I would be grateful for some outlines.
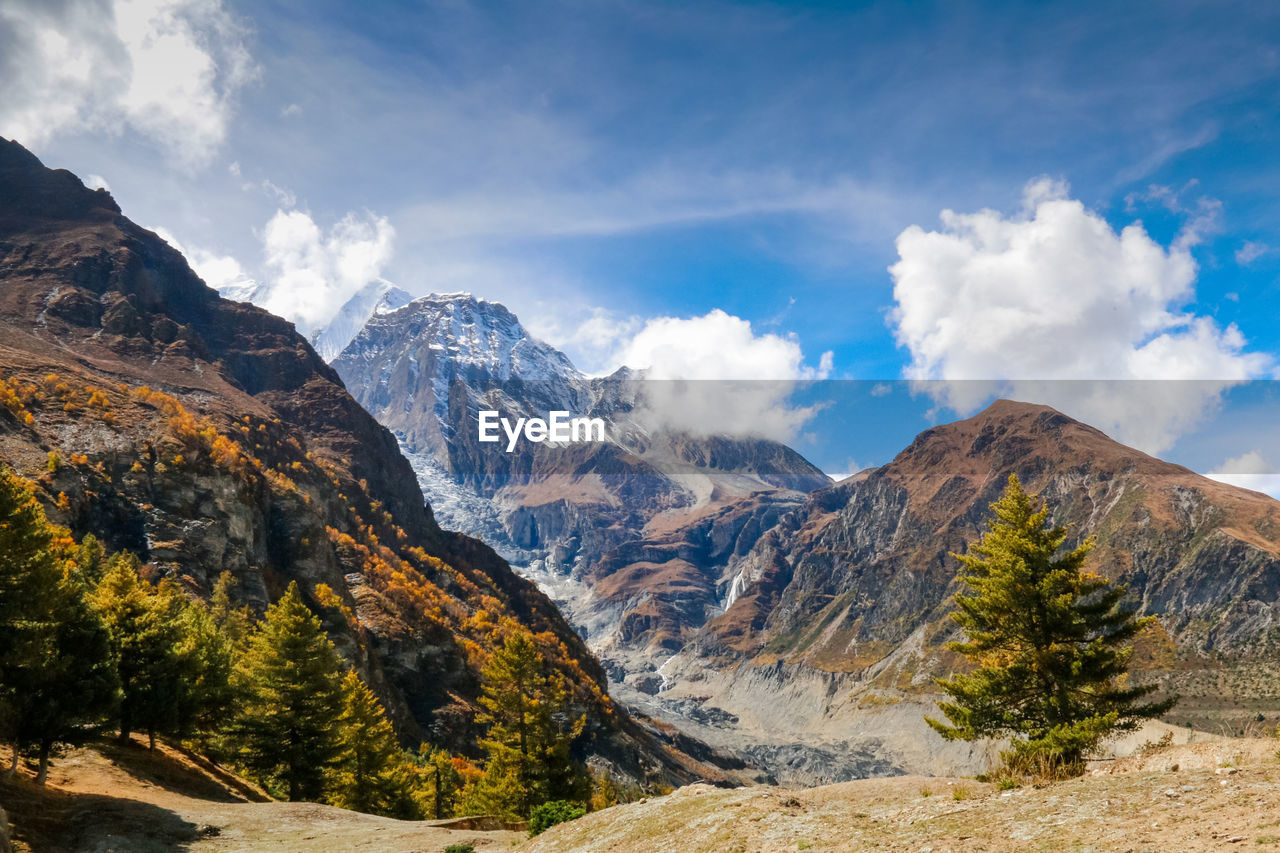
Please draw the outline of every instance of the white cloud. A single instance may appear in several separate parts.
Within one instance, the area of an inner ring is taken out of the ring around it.
[[[1242,266],[1246,266],[1252,263],[1256,260],[1272,251],[1271,247],[1263,243],[1254,241],[1247,241],[1235,252],[1235,259],[1237,263]]]
[[[264,179],[257,185],[264,193],[273,198],[281,205],[286,208],[294,208],[297,204],[297,199],[295,194],[291,191],[274,183],[268,179]],[[247,184],[247,188],[253,188],[253,184]]]
[[[303,111],[299,104],[292,103],[282,109],[281,116],[287,118],[300,116]]]
[[[812,407],[795,407],[789,402],[797,381],[824,379],[832,370],[832,353],[824,353],[817,368],[806,366],[800,345],[794,338],[769,333],[756,335],[749,322],[716,308],[704,316],[689,318],[664,317],[649,319],[640,331],[618,348],[616,359],[626,366],[646,371],[642,389],[651,426],[702,435],[758,436],[790,442],[816,410]]]
[[[293,321],[305,335],[325,324],[348,299],[368,283],[380,279],[382,271],[391,258],[395,231],[388,219],[368,212],[361,214],[349,213],[326,232],[305,212],[279,210],[268,223],[262,235],[266,266],[269,271],[262,295],[254,301],[273,313]]]
[[[618,354],[618,360],[629,367],[648,370],[648,377],[654,379],[733,379],[780,380],[825,378],[819,371],[805,366],[801,349],[796,339],[771,333],[756,336],[749,322],[717,308],[703,316],[690,318],[662,317],[648,320],[642,329],[622,347]]]
[[[569,355],[579,369],[590,375],[607,375],[618,368],[617,352],[620,342],[628,340],[637,333],[643,324],[639,317],[627,316],[599,307],[585,307],[574,309],[559,304],[522,317],[525,326],[535,336]]]
[[[864,470],[870,466],[861,465],[852,458],[848,458],[837,471],[831,471],[823,472],[835,482],[840,482]]]
[[[110,193],[110,187],[106,179],[99,175],[95,174],[90,174],[85,178],[84,182],[87,187],[91,189],[103,189]]]
[[[967,215],[944,210],[939,232],[911,226],[896,239],[900,259],[891,267],[896,305],[889,317],[898,341],[912,356],[905,374],[909,379],[949,381],[929,386],[929,392],[942,404],[966,415],[997,393],[1051,404],[1151,453],[1164,450],[1220,402],[1222,390],[1247,379],[1268,374],[1274,363],[1270,356],[1245,352],[1246,341],[1236,326],[1219,327],[1213,319],[1179,310],[1193,298],[1197,266],[1189,251],[1214,215],[1212,205],[1198,206],[1182,235],[1167,249],[1156,243],[1137,222],[1117,233],[1102,217],[1070,197],[1064,184],[1041,178],[1026,185],[1021,212],[1008,217],[990,209]],[[1061,382],[1061,380],[1196,380],[1145,383]]]
[[[1259,451],[1255,450],[1226,460],[1216,469],[1207,473],[1206,476],[1224,483],[1265,493],[1274,497],[1280,498],[1280,471],[1266,460]]]
[[[0,5],[0,105],[0,133],[36,147],[57,134],[83,132],[118,134],[128,129],[150,140],[178,165],[188,168],[205,165],[225,140],[239,90],[258,73],[245,45],[246,30],[220,0],[72,0],[62,3],[18,0]]]

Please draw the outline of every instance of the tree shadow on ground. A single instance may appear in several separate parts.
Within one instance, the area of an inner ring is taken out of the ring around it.
[[[139,739],[122,745],[114,740],[96,745],[97,751],[119,768],[136,779],[188,797],[218,802],[269,802],[270,798],[254,787],[208,759],[186,749],[163,746],[154,751],[149,750]]]
[[[170,810],[136,800],[96,794],[84,794],[37,787],[29,781],[21,780],[0,784],[0,805],[8,811],[15,841],[25,845],[34,853],[73,853],[92,850],[96,853],[156,853],[188,850],[191,843],[200,837],[200,828]]]

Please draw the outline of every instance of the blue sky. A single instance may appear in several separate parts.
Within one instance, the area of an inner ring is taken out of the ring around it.
[[[1101,368],[1075,351],[1099,351],[1124,368],[1111,378],[1272,378],[1280,339],[1280,6],[1256,3],[733,3],[544,2],[423,4],[161,0],[73,0],[52,6],[19,0],[0,13],[0,80],[21,95],[0,109],[0,133],[24,141],[49,164],[102,178],[134,220],[168,233],[192,255],[260,281],[298,288],[318,277],[385,278],[415,293],[464,289],[504,303],[587,370],[610,368],[655,318],[698,319],[717,309],[793,344],[787,369],[839,379],[976,378],[991,369],[970,343],[930,335],[928,306],[905,310],[905,293],[958,292],[951,314],[969,317],[980,338],[988,289],[949,278],[950,250],[923,240],[905,256],[899,238],[908,230],[978,239],[941,221],[942,212],[994,211],[984,222],[1032,240],[1065,240],[1099,223],[1114,231],[1054,254],[1013,259],[984,243],[969,260],[976,276],[993,260],[1045,299],[1071,303],[1078,287],[1036,265],[1121,244],[1122,228],[1142,223],[1146,267],[1096,266],[1095,279],[1120,283],[1093,295],[1101,309],[1151,318],[1116,331],[1085,318],[1028,331],[1043,344],[1006,378],[1093,378]],[[1206,469],[1220,462],[1186,424],[1149,445]],[[39,35],[57,32],[90,67],[78,77]],[[1124,290],[1146,274],[1179,283],[1153,297]],[[181,85],[138,85],[143,73],[166,61]],[[1194,400],[1208,419],[1231,394],[1222,390]],[[813,452],[828,469],[841,464],[835,437]],[[1044,176],[1054,189],[1041,197],[1027,189]],[[1063,213],[1054,232],[1041,199]]]

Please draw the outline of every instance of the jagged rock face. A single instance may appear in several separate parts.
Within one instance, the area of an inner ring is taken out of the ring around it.
[[[531,337],[507,308],[464,294],[424,296],[397,310],[373,317],[333,364],[357,399],[399,438],[428,497],[446,523],[480,536],[551,591],[617,675],[650,671],[720,609],[727,592],[727,564],[747,547],[727,548],[730,527],[749,528],[748,539],[829,479],[795,452],[773,441],[678,435],[658,429],[644,416],[645,384],[626,368],[607,378],[585,378],[559,351]],[[605,420],[608,441],[582,444],[519,444],[515,452],[478,440],[478,419],[481,409],[496,410],[506,417],[547,417],[552,410]]]
[[[346,392],[340,379],[290,324],[250,305],[227,301],[202,283],[173,248],[124,217],[108,193],[88,190],[70,172],[49,170],[20,145],[0,139],[0,460],[34,480],[52,518],[79,534],[94,533],[111,547],[136,550],[154,575],[171,576],[199,595],[226,569],[236,575],[240,597],[259,610],[296,580],[341,649],[380,695],[408,744],[424,738],[457,749],[474,748],[478,671],[498,620],[513,619],[545,638],[549,656],[566,676],[592,736],[587,748],[632,776],[685,780],[719,772],[660,744],[611,704],[599,664],[549,600],[484,544],[438,527],[396,440]]]
[[[936,624],[944,634],[957,563],[947,553],[961,551],[984,532],[989,504],[999,496],[1011,472],[1051,504],[1055,523],[1071,525],[1073,540],[1096,537],[1090,568],[1129,585],[1131,602],[1160,617],[1164,628],[1185,646],[1198,651],[1257,652],[1280,625],[1280,504],[1266,496],[1221,484],[1115,443],[1098,431],[1045,407],[1001,401],[975,418],[925,431],[889,465],[811,496],[804,511],[789,518],[762,539],[751,556],[746,594],[707,631],[743,653],[768,646],[828,668],[856,670],[903,640],[922,624]]]

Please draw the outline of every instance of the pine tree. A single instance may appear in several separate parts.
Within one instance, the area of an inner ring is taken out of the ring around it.
[[[0,465],[0,651],[0,735],[10,742],[15,738],[18,719],[17,698],[40,665],[47,641],[40,629],[42,612],[41,599],[49,595],[57,581],[57,565],[52,549],[52,531],[29,485],[8,468]],[[10,774],[16,769],[19,753],[15,747]]]
[[[583,798],[586,777],[570,757],[570,746],[584,726],[583,718],[562,727],[568,716],[568,702],[563,680],[558,674],[549,677],[544,673],[545,662],[532,637],[524,630],[513,631],[482,670],[483,694],[479,701],[485,710],[477,719],[488,726],[487,737],[480,739],[487,756],[484,777],[467,793],[464,809],[527,818],[534,807],[549,800]]]
[[[47,778],[49,759],[58,744],[76,744],[84,742],[107,716],[116,701],[118,683],[111,655],[109,632],[88,602],[88,587],[75,564],[69,560],[48,605],[49,640],[38,675],[18,699],[20,719],[16,740],[26,750],[35,752],[38,762],[37,784],[43,785]]]
[[[12,775],[21,754],[34,750],[39,758],[38,784],[45,782],[50,754],[58,744],[78,741],[107,713],[115,697],[116,681],[108,652],[106,631],[86,602],[86,590],[74,558],[74,545],[67,532],[49,523],[29,484],[9,469],[0,467],[0,650],[0,732],[13,746]]]
[[[230,590],[238,583],[230,571],[224,570],[216,582],[209,601],[209,614],[216,628],[225,635],[237,651],[243,650],[252,630],[252,618],[248,606],[235,607]]]
[[[236,694],[230,682],[234,665],[234,650],[231,638],[217,626],[205,602],[191,600],[184,610],[181,627],[182,641],[178,653],[181,663],[182,678],[178,712],[178,734],[183,737],[194,737],[203,753],[209,754],[213,746],[212,736],[224,730],[229,713],[235,704]]]
[[[458,761],[447,750],[434,748],[426,744],[421,744],[417,758],[416,765],[421,775],[428,780],[430,793],[430,811],[434,819],[441,819],[453,816],[463,791],[464,779],[458,767]]]
[[[135,729],[147,732],[153,750],[157,734],[178,732],[185,663],[182,658],[183,619],[187,601],[174,584],[166,581],[158,588],[140,577],[138,557],[128,552],[118,552],[108,561],[106,570],[92,596],[92,603],[109,629],[122,694],[119,715],[119,740],[126,743]]]
[[[103,572],[105,556],[105,549],[97,538],[91,534],[86,534],[74,553],[74,558],[86,583],[93,585],[97,583]]]
[[[416,797],[417,775],[406,757],[378,700],[354,671],[349,671],[342,684],[344,710],[339,721],[340,754],[329,778],[329,802],[338,807],[403,819],[422,819],[422,809]]]
[[[1011,476],[1003,496],[993,504],[988,532],[963,555],[953,555],[964,566],[959,578],[967,591],[956,596],[953,620],[964,629],[967,639],[947,645],[977,664],[976,670],[937,681],[952,700],[939,705],[949,723],[927,718],[930,725],[949,739],[973,740],[984,737],[1011,737],[1014,745],[1005,755],[1006,764],[1016,770],[1040,766],[1058,773],[1079,773],[1087,756],[1112,732],[1136,729],[1142,720],[1164,714],[1177,700],[1142,703],[1155,688],[1125,685],[1132,638],[1155,617],[1136,618],[1134,611],[1119,606],[1127,590],[1082,569],[1093,544],[1089,539],[1070,552],[1058,554],[1068,535],[1065,527],[1046,527],[1050,508],[1025,492],[1016,476]]]
[[[295,581],[281,598],[267,610],[264,620],[249,640],[248,649],[237,670],[236,681],[245,698],[236,732],[240,740],[240,757],[244,765],[263,783],[295,800],[321,800],[327,771],[339,756],[338,723],[343,710],[341,666],[336,651],[324,633],[319,619],[308,609]]]

